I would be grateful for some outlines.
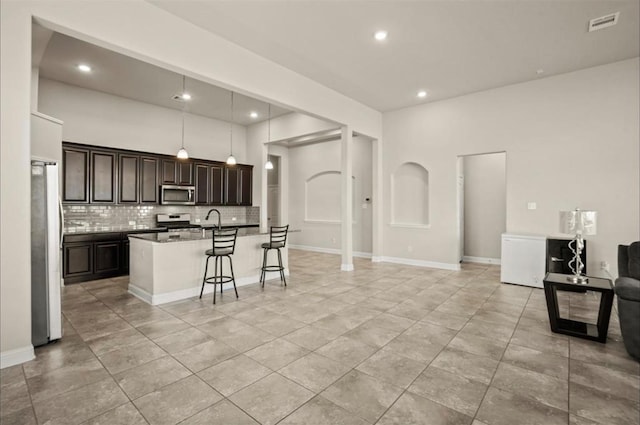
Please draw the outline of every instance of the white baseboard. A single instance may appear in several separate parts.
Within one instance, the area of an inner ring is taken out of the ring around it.
[[[445,263],[429,261],[410,259],[405,258],[393,257],[381,256],[383,257],[376,257],[380,259],[379,262],[385,262],[408,265],[422,267],[442,269],[456,271],[460,271],[461,269],[460,264],[456,263],[453,264],[449,263]]]
[[[475,263],[483,264],[500,265],[501,263],[501,259],[499,258],[478,257],[472,256],[463,256],[462,260],[464,261],[462,262]]]
[[[293,249],[297,249],[307,251],[323,253],[341,255],[342,253],[341,249],[331,248],[314,247],[312,246],[300,245],[288,244],[289,248]],[[353,254],[354,257],[363,258],[372,258],[372,254],[367,252],[354,251]]]
[[[409,265],[423,267],[435,268],[449,270],[458,271],[461,269],[458,263],[453,264],[419,260],[382,256],[372,256],[372,253],[360,252],[354,252],[353,257],[370,258],[372,262],[385,262]],[[290,245],[288,246],[292,249],[296,249],[308,251],[341,255],[341,250],[339,249],[325,248],[302,245]],[[341,268],[343,271],[346,265],[342,264]]]
[[[30,345],[16,349],[4,351],[0,353],[0,369],[2,369],[29,361],[35,358],[34,348],[30,343]]]
[[[186,289],[153,295],[132,283],[129,283],[128,292],[138,298],[152,305],[158,305],[199,296],[201,289],[201,285]],[[255,275],[236,279],[236,286],[239,287],[260,282],[260,275]],[[265,279],[267,280],[280,278],[280,274],[277,272],[267,272]],[[212,293],[214,289],[214,285],[206,285],[204,289],[204,294],[208,294]],[[233,288],[233,284],[229,283],[223,285],[223,290],[226,291]],[[289,270],[285,268],[285,276],[289,276]]]

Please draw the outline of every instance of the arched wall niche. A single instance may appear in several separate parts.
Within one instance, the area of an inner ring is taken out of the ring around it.
[[[391,176],[391,225],[403,227],[429,227],[429,174],[428,170],[418,163],[412,162],[405,162],[398,166],[395,171]]]

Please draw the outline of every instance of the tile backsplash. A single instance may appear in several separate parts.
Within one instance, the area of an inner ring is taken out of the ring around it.
[[[63,205],[65,229],[88,227],[109,227],[128,226],[132,221],[137,226],[147,226],[152,227],[156,225],[156,214],[191,213],[191,222],[196,223],[198,218],[203,224],[207,213],[212,207],[198,206],[137,205],[133,206],[125,205]],[[260,207],[232,206],[219,206],[214,208],[220,211],[223,223],[231,223],[235,216],[237,223],[259,223],[260,217]],[[210,218],[210,222],[218,222],[215,214]]]

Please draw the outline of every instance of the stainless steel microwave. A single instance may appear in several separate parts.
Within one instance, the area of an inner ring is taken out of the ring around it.
[[[164,205],[195,205],[195,186],[169,185],[161,185],[160,190],[160,202]]]

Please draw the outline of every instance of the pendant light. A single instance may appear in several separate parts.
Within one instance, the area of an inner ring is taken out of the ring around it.
[[[271,141],[270,140],[270,131],[271,111],[271,106],[269,103],[268,108],[268,135],[267,142]],[[265,164],[265,169],[270,170],[272,170],[274,167],[273,163],[271,162],[269,158],[268,158]]]
[[[226,161],[227,166],[228,165],[236,165],[237,161],[233,155],[233,134],[234,102],[234,92],[231,92],[231,110],[230,133],[230,154]]]
[[[181,135],[182,141],[181,148],[178,152],[177,154],[177,158],[182,159],[188,159],[189,157],[188,153],[184,147],[184,124],[185,120],[184,115],[184,108],[183,106],[182,115],[182,137]],[[186,93],[185,88],[185,77],[183,74],[183,82],[182,87],[183,99],[184,97],[184,93]]]

